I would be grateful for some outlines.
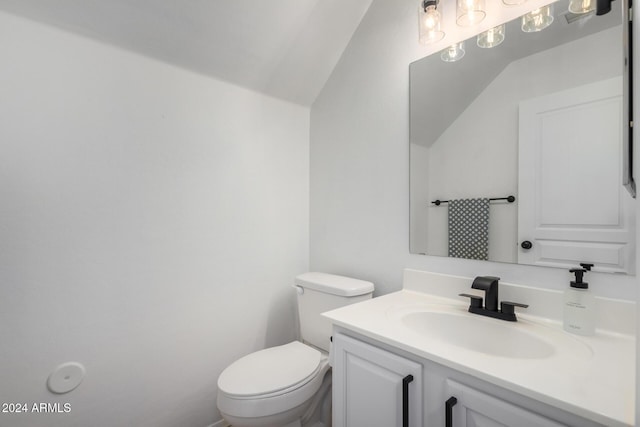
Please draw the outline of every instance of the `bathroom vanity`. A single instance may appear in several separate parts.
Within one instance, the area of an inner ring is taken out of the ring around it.
[[[457,294],[469,292],[473,279],[409,270],[405,270],[403,290],[362,303],[324,313],[334,324],[332,361],[333,369],[333,425],[337,427],[370,426],[511,426],[526,427],[577,426],[630,426],[634,424],[635,380],[635,305],[631,302],[598,298],[597,333],[592,338],[573,335],[561,330],[562,299],[561,292],[500,283],[500,300],[527,302],[529,309],[516,309],[518,322],[509,322],[468,313],[468,300]]]

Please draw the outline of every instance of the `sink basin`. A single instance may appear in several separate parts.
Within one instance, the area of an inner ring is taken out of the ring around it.
[[[592,354],[590,347],[565,333],[543,325],[528,321],[508,322],[469,313],[461,307],[417,307],[397,310],[391,313],[391,317],[396,319],[404,327],[416,334],[433,342],[443,343],[475,352],[498,357],[525,359],[543,359],[560,353],[589,358]]]
[[[554,346],[532,334],[513,328],[511,324],[500,324],[501,320],[485,319],[494,321],[488,322],[481,318],[473,318],[469,316],[451,313],[423,311],[410,313],[403,317],[402,323],[410,329],[433,339],[446,342],[453,345],[492,355],[513,358],[545,358],[551,356],[554,352]]]

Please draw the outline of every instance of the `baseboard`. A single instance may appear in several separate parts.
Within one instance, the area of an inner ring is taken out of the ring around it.
[[[224,419],[222,420],[221,420],[206,427],[231,427],[230,423],[229,425]]]

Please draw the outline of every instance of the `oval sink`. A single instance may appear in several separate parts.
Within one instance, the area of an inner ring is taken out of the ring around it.
[[[423,338],[444,343],[478,353],[499,357],[525,359],[536,359],[547,358],[557,354],[571,355],[587,358],[592,356],[592,352],[587,345],[564,332],[529,321],[508,322],[472,314],[459,307],[448,307],[440,306],[431,308],[406,307],[389,313],[391,318],[399,321],[401,325]]]
[[[453,345],[475,351],[502,357],[519,358],[545,358],[551,356],[554,352],[554,347],[547,342],[540,339],[534,335],[515,328],[510,324],[500,324],[500,320],[477,318],[453,313],[424,311],[411,313],[403,316],[402,323],[412,330],[437,340],[446,342]]]

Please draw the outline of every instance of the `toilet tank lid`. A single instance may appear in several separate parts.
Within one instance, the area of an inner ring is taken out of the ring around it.
[[[300,287],[310,289],[335,295],[348,297],[368,294],[373,292],[374,288],[373,283],[367,281],[331,274],[316,272],[307,272],[296,277],[295,284]]]

